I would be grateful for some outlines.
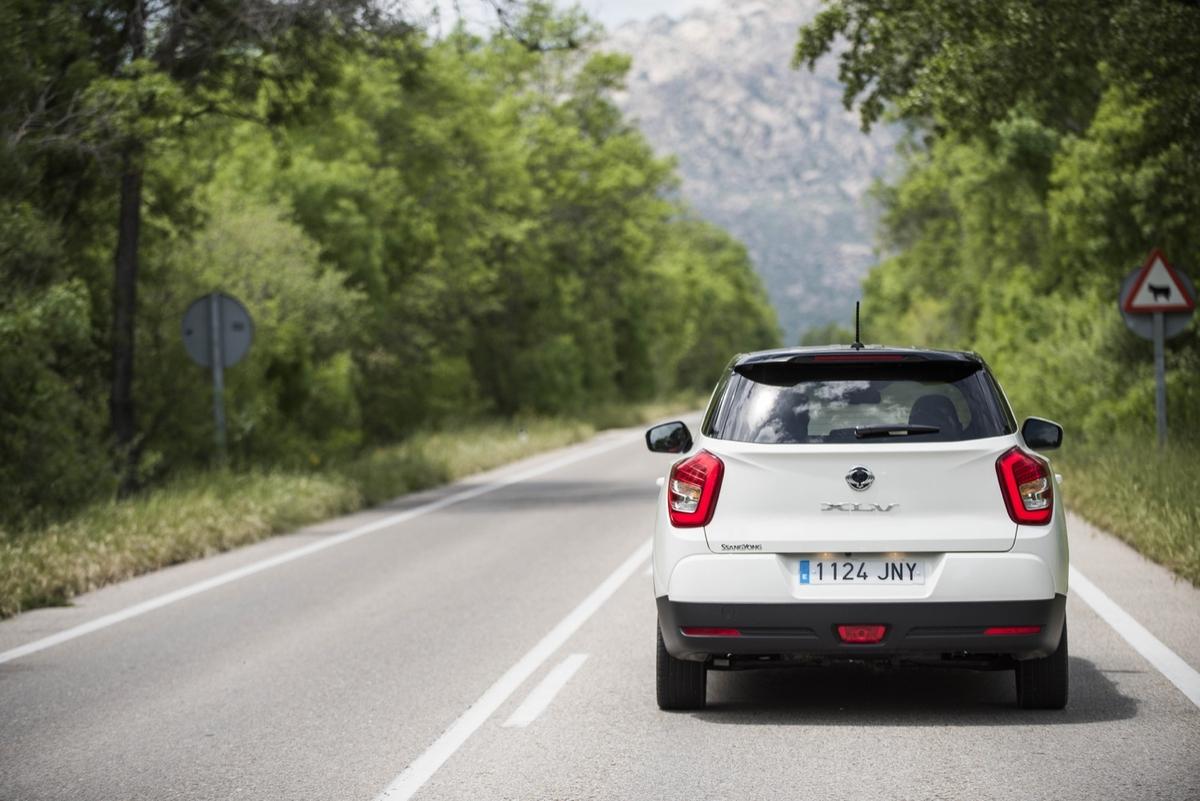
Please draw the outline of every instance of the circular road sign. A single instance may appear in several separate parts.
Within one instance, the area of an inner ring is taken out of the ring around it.
[[[197,299],[190,304],[182,319],[183,342],[189,356],[197,365],[212,366],[214,321],[217,327],[222,367],[232,366],[244,357],[252,342],[254,329],[252,319],[244,306],[232,296],[219,292],[215,292]]]

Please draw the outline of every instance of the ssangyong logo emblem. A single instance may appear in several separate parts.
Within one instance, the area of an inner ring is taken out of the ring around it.
[[[846,474],[845,479],[850,488],[857,491],[863,491],[869,488],[873,483],[875,478],[872,472],[864,466],[855,466]]]

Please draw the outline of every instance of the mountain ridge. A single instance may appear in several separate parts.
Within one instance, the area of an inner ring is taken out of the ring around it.
[[[700,7],[676,17],[660,14],[647,20],[627,22],[609,33],[604,48],[628,53],[633,59],[625,90],[614,99],[660,153],[675,155],[682,180],[682,196],[701,216],[720,225],[745,242],[778,313],[788,343],[809,327],[850,320],[861,280],[876,261],[872,245],[873,215],[867,192],[876,178],[886,174],[893,162],[895,132],[884,127],[862,134],[857,115],[844,109],[833,57],[820,61],[815,71],[791,69],[790,62],[799,26],[812,18],[820,4],[814,0],[791,0],[768,3],[761,0],[733,0],[716,7]]]

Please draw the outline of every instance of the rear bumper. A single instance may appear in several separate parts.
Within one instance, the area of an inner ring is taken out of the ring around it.
[[[1060,594],[1046,600],[966,602],[796,603],[730,604],[674,602],[664,596],[657,598],[659,621],[667,651],[677,658],[700,661],[715,657],[822,657],[838,659],[925,658],[952,655],[1002,656],[1023,659],[1047,656],[1057,649],[1065,617],[1065,596]],[[837,633],[838,624],[884,624],[888,628],[882,643],[867,645],[842,643]],[[992,636],[984,633],[988,627],[1041,626],[1038,634]],[[683,627],[737,629],[741,636],[684,636]]]
[[[743,554],[673,553],[671,547],[655,547],[656,575],[665,580],[655,595],[666,595],[675,601],[729,604],[912,602],[940,603],[990,601],[1020,601],[1032,598],[1047,599],[1066,592],[1066,551],[1047,536],[1037,542],[1039,550],[986,553],[911,553],[903,557],[924,561],[925,582],[920,584],[888,585],[799,585],[800,561],[815,558],[812,554]],[[895,555],[861,553],[853,556],[863,559],[889,559]],[[1030,540],[1022,539],[1022,547],[1030,546]]]

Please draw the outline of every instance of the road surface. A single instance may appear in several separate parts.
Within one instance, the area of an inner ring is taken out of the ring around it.
[[[645,451],[637,431],[617,432],[377,509],[87,594],[72,608],[37,610],[0,624],[0,800],[44,799],[495,799],[1200,799],[1200,712],[1195,668],[1200,667],[1200,592],[1073,518],[1072,566],[1092,584],[1091,605],[1073,591],[1070,601],[1072,701],[1064,712],[1025,712],[1015,708],[1012,674],[917,670],[874,671],[852,667],[710,674],[708,711],[662,714],[654,702],[654,606],[647,558],[656,486],[667,459]]]

